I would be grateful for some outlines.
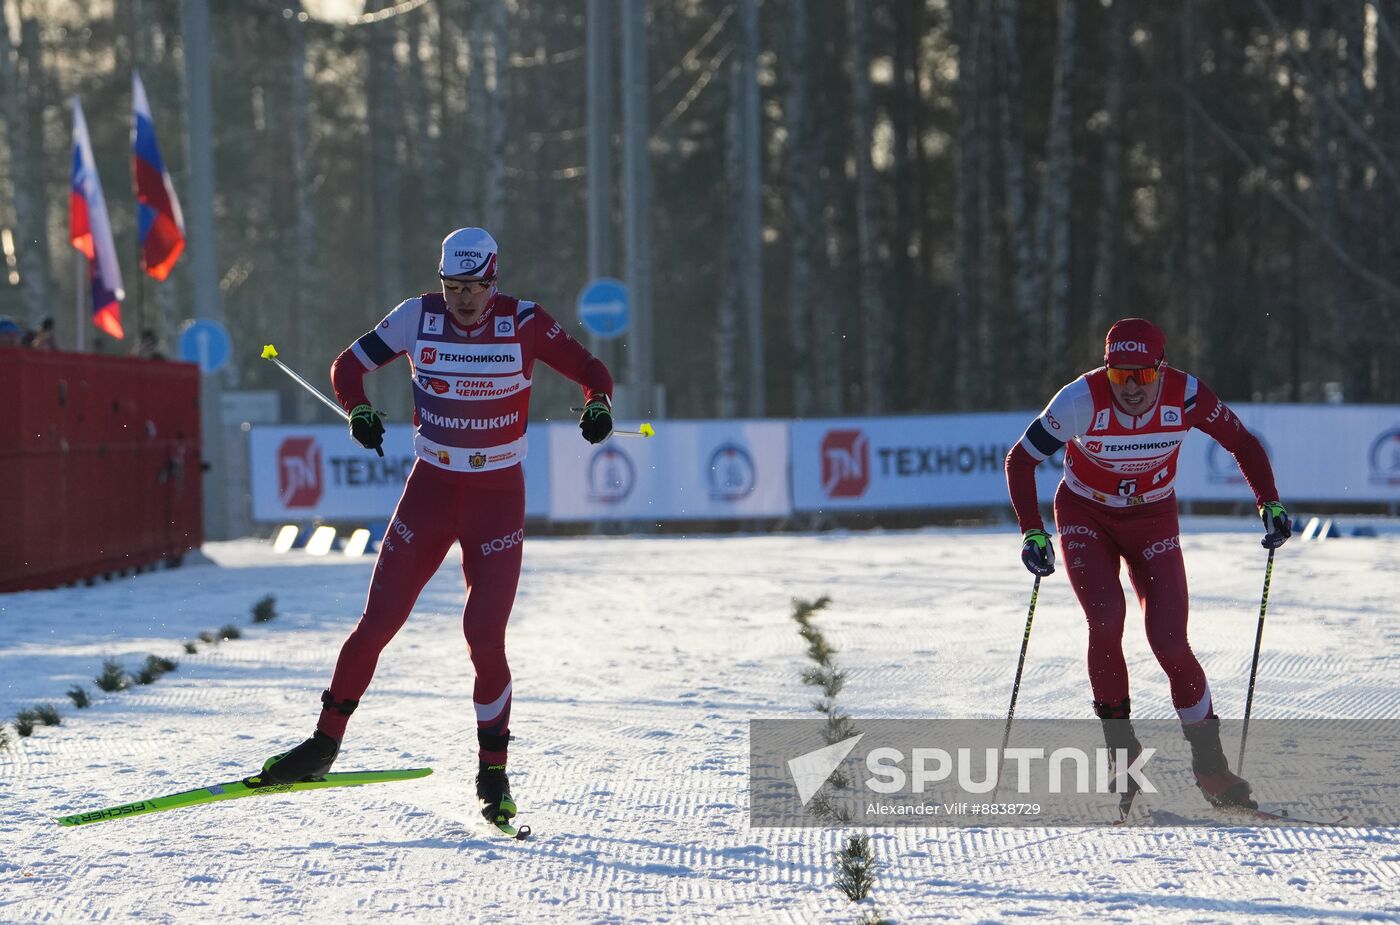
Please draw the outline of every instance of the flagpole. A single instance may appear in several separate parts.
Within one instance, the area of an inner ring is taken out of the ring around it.
[[[142,346],[142,331],[144,292],[144,278],[145,274],[143,264],[144,259],[139,231],[139,202],[138,204],[136,247],[136,292],[134,302],[134,327],[135,337],[133,345],[134,350],[139,356]]]
[[[84,287],[87,265],[87,261],[83,253],[74,250],[75,270],[75,328],[74,349],[76,353],[84,351],[85,329],[84,310],[86,306]]]
[[[134,327],[135,337],[133,345],[134,353],[140,356],[143,342],[142,335],[144,296],[144,254],[140,231],[141,211],[139,188],[133,163],[133,183],[136,204],[135,243],[136,289],[134,303]],[[141,8],[140,0],[136,0],[132,7],[133,21],[133,57],[139,59],[142,51]],[[133,113],[134,111],[134,85],[140,74],[134,62],[132,68],[133,82]],[[137,129],[133,123],[132,138],[134,143]]]

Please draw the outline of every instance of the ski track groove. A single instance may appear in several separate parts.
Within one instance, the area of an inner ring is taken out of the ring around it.
[[[178,603],[161,633],[138,623],[131,639],[110,628],[97,642],[59,631],[61,658],[4,622],[49,600],[41,595],[0,598],[0,668],[21,649],[51,669],[40,695],[0,688],[0,708],[54,700],[112,653],[166,652],[200,630],[246,620],[247,607],[266,590],[276,594],[281,618],[194,656],[174,654],[181,667],[152,686],[100,697],[88,711],[64,710],[66,724],[0,750],[0,805],[17,801],[0,819],[0,921],[249,922],[271,918],[322,922],[511,920],[587,922],[730,920],[776,922],[853,921],[855,909],[832,887],[833,857],[849,833],[839,829],[749,828],[747,720],[778,716],[810,718],[818,692],[800,683],[804,646],[790,617],[792,598],[834,598],[816,617],[849,677],[837,703],[859,722],[862,717],[1004,716],[1029,594],[1009,531],[956,530],[924,533],[771,537],[532,539],[510,632],[515,691],[511,782],[536,838],[522,843],[504,839],[477,817],[470,660],[460,634],[462,582],[455,551],[423,592],[406,627],[387,651],[342,750],[341,767],[433,766],[423,781],[243,800],[63,831],[48,816],[240,777],[309,732],[340,643],[357,619],[370,562],[280,560],[255,543],[213,544],[223,568],[200,569],[193,589],[175,571],[72,593],[99,611],[141,612],[135,583]],[[874,894],[878,912],[899,921],[1081,921],[1397,921],[1393,883],[1400,882],[1400,837],[1393,828],[894,828],[867,831],[881,865]],[[1396,716],[1393,595],[1357,586],[1358,568],[1392,572],[1397,543],[1353,546],[1374,560],[1359,566],[1335,544],[1297,549],[1277,565],[1253,716]],[[1260,558],[1236,534],[1189,535],[1193,640],[1226,715],[1239,715],[1257,615]],[[1043,585],[1016,715],[1087,717],[1083,617],[1058,575]],[[1139,716],[1171,717],[1170,701],[1131,597],[1125,643]]]

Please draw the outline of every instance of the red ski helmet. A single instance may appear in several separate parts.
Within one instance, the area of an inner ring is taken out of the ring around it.
[[[1105,366],[1153,367],[1161,362],[1165,355],[1165,335],[1155,324],[1143,318],[1126,318],[1115,323],[1108,332],[1105,344]]]

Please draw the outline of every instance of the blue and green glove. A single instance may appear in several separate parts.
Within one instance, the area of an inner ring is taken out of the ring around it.
[[[1029,529],[1023,535],[1023,547],[1021,556],[1023,563],[1030,572],[1039,577],[1046,577],[1055,571],[1055,555],[1051,535],[1042,529]]]
[[[1260,505],[1259,511],[1266,533],[1261,542],[1262,547],[1269,549],[1276,549],[1289,539],[1291,535],[1291,518],[1282,502],[1276,501],[1267,501]]]

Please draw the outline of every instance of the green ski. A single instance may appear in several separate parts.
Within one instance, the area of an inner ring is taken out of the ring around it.
[[[531,835],[531,830],[528,825],[524,825],[517,827],[505,818],[502,817],[490,823],[493,827],[497,829],[502,833],[516,840],[527,840]]]
[[[298,791],[410,780],[427,776],[433,772],[431,768],[406,769],[327,773],[323,779],[284,784],[263,784],[261,775],[92,811],[55,817],[57,824],[70,827],[146,814],[167,810],[252,796],[270,795]]]

